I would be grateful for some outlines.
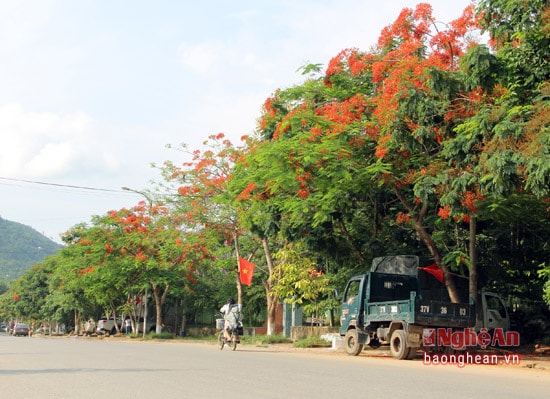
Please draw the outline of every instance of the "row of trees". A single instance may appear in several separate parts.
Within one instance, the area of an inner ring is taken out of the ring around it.
[[[274,333],[275,307],[282,300],[303,303],[312,315],[336,306],[330,292],[342,289],[349,275],[364,269],[373,257],[397,253],[418,254],[426,264],[434,262],[444,271],[446,288],[452,301],[468,301],[483,284],[507,296],[535,299],[550,298],[550,263],[549,233],[550,157],[548,57],[549,51],[550,10],[545,1],[480,0],[477,10],[469,6],[459,18],[447,24],[437,22],[428,3],[402,11],[396,21],[383,29],[377,44],[369,50],[345,49],[330,61],[324,73],[317,63],[303,66],[304,83],[274,93],[266,100],[255,136],[243,138],[243,146],[236,146],[220,134],[210,137],[198,151],[178,145],[185,161],[157,165],[164,179],[142,194],[146,200],[133,208],[109,212],[71,230],[62,237],[67,246],[22,277],[2,299],[1,312],[35,319],[74,316],[74,320],[100,313],[137,315],[135,304],[151,294],[155,304],[156,328],[160,331],[166,306],[177,304],[187,319],[203,310],[213,311],[231,294],[244,303],[249,322],[267,320],[268,333]],[[253,285],[244,291],[237,276],[239,257],[247,257],[257,264]],[[483,31],[490,34],[490,44],[480,44]],[[468,282],[466,293],[459,288]],[[20,300],[11,299],[16,290]]]

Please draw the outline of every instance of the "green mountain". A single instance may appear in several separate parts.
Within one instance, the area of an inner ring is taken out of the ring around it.
[[[20,276],[33,265],[42,261],[49,256],[57,253],[63,247],[56,243],[30,227],[19,223],[6,220],[0,217],[0,281],[14,280]]]

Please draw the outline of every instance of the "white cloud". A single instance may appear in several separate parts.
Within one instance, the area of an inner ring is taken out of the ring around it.
[[[28,174],[36,176],[49,176],[61,174],[69,169],[72,161],[74,160],[76,155],[68,142],[63,142],[59,143],[46,143],[34,157],[25,165],[24,170],[25,174]]]
[[[0,176],[21,178],[28,177],[61,177],[74,173],[76,169],[90,168],[88,162],[93,161],[93,169],[112,170],[117,165],[94,121],[87,114],[79,112],[63,115],[51,112],[30,112],[26,110],[19,104],[7,104],[0,107],[0,134],[2,138],[2,146],[0,146]]]
[[[186,43],[182,43],[179,48],[180,62],[185,68],[204,76],[216,72],[220,68],[223,57],[222,56],[223,47],[221,43],[212,41],[191,45]]]

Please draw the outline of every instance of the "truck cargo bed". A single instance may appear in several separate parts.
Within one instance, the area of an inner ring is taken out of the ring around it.
[[[411,299],[407,300],[386,301],[380,302],[367,302],[364,307],[365,311],[365,315],[364,320],[366,325],[373,322],[389,322],[398,320],[413,324],[428,326],[449,327],[471,327],[475,325],[475,310],[473,305],[461,303],[455,303],[418,299],[412,294]]]

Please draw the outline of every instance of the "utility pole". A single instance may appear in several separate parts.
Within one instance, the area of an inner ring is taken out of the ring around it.
[[[142,337],[144,338],[146,334],[147,330],[148,305],[148,281],[146,281],[144,300],[144,309],[143,326]],[[122,190],[127,191],[133,192],[142,196],[147,199],[149,206],[149,212],[150,212],[153,202],[150,196],[144,192],[136,190],[126,187],[121,187]],[[146,279],[147,277],[147,265],[146,267]]]

